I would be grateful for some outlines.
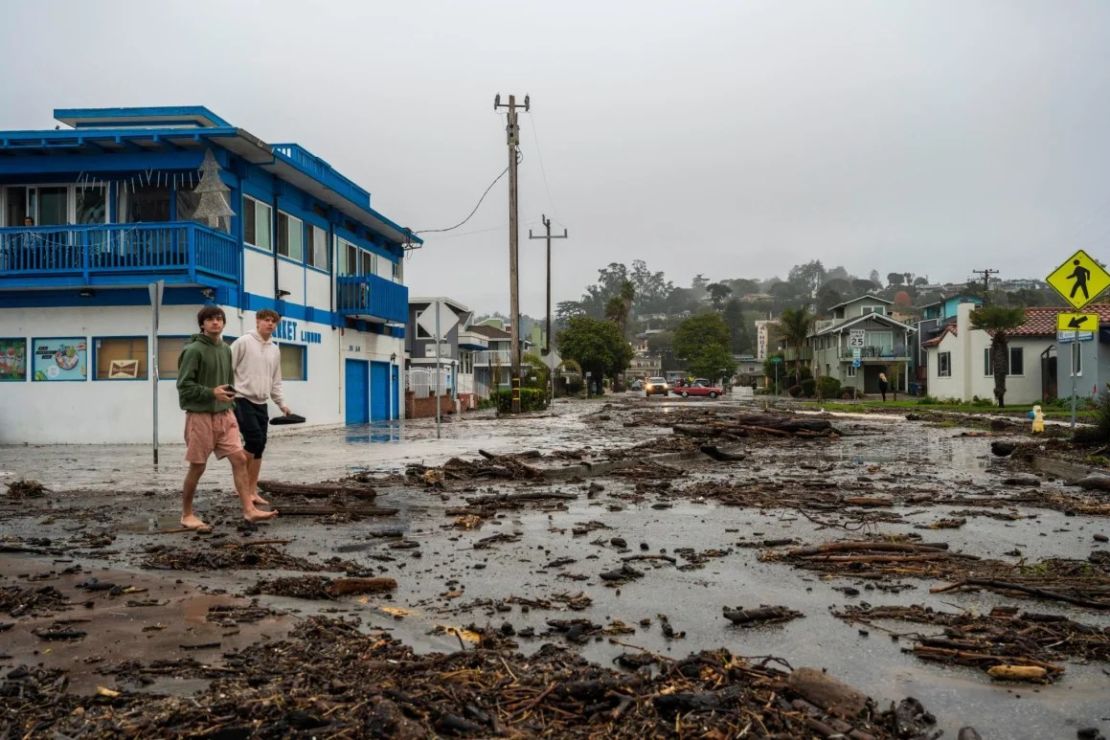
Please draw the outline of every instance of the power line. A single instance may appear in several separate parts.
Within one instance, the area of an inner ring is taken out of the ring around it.
[[[550,203],[555,220],[558,221],[558,210],[554,203],[545,169],[542,151],[538,138],[538,129],[535,123],[535,113],[530,116],[531,129],[536,148],[537,156],[539,161],[541,173],[544,183],[549,203]]]
[[[428,229],[414,231],[415,234],[440,233],[450,231],[460,227],[469,221],[470,219],[477,211],[487,195],[501,178],[510,171],[507,166],[490,184],[486,189],[471,212],[460,222],[452,226],[446,228]]]

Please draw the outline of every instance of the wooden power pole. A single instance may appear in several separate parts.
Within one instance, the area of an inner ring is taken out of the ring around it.
[[[520,343],[518,222],[518,184],[517,173],[519,138],[519,128],[517,118],[517,109],[522,106],[527,113],[530,103],[529,96],[525,96],[523,106],[517,105],[515,95],[510,95],[508,104],[501,104],[499,93],[495,98],[494,105],[495,109],[508,108],[507,139],[509,159],[509,236],[511,355],[511,391],[512,395],[511,408],[512,413],[520,413],[521,358]]]
[[[544,354],[550,353],[552,323],[551,304],[551,239],[568,239],[568,234],[565,228],[563,235],[551,235],[551,220],[541,213],[541,220],[546,230],[546,235],[533,235],[529,228],[529,239],[546,239],[546,306],[545,339]]]

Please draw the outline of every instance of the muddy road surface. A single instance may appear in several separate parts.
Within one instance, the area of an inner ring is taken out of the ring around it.
[[[1071,448],[1059,429],[1033,441],[1023,425],[955,418],[818,414],[718,401],[629,397],[557,404],[553,413],[508,420],[480,417],[445,422],[440,439],[428,421],[372,427],[282,432],[271,440],[263,469],[267,496],[282,514],[263,526],[241,524],[226,465],[212,462],[198,493],[198,510],[214,530],[200,535],[178,527],[181,446],[163,446],[161,468],[152,469],[148,447],[0,447],[0,735],[16,737],[213,736],[875,737],[992,738],[1095,738],[1110,734],[1110,498],[1099,481],[1101,457]]]

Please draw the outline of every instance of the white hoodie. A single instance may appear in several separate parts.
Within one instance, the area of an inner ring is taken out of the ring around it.
[[[281,360],[279,347],[272,341],[264,341],[257,331],[251,331],[234,341],[231,347],[234,372],[234,385],[237,395],[245,398],[254,404],[265,404],[270,398],[280,407],[285,405],[281,372]]]

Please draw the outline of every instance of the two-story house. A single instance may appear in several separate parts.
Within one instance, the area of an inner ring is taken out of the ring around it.
[[[409,300],[409,317],[406,329],[407,373],[407,389],[418,398],[434,395],[436,388],[443,394],[459,400],[463,408],[475,407],[476,394],[474,374],[474,353],[489,350],[489,338],[471,330],[472,311],[468,307],[453,299],[445,297],[416,297]],[[439,341],[438,352],[435,339],[436,331],[437,306],[443,307],[439,312]],[[437,386],[437,364],[439,377]]]
[[[963,293],[955,293],[921,307],[921,319],[916,323],[917,333],[913,346],[914,350],[914,368],[915,380],[925,393],[930,393],[928,386],[927,349],[926,343],[940,335],[948,325],[956,322],[959,305],[967,303],[974,307],[982,304],[981,298]]]
[[[879,374],[884,372],[896,390],[903,391],[908,387],[908,377],[911,358],[911,338],[916,330],[888,316],[892,301],[868,294],[834,306],[829,309],[830,319],[817,321],[807,341],[812,359],[814,374],[837,378],[843,387],[852,387],[863,393],[878,393]]]
[[[276,333],[289,405],[313,424],[358,423],[401,416],[399,362],[403,362],[407,290],[402,280],[405,248],[421,244],[418,238],[371,207],[371,194],[298,144],[271,144],[200,107],[172,107],[55,110],[62,129],[0,132],[0,354],[10,358],[0,370],[0,442],[142,442],[150,440],[155,418],[160,439],[179,439],[184,422],[175,387],[178,357],[189,336],[197,331],[196,313],[204,304],[221,306],[228,318],[224,336],[229,340],[253,329],[256,310],[276,309],[284,317]]]

